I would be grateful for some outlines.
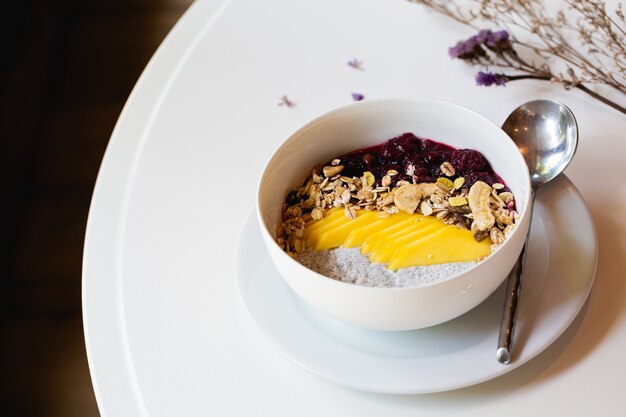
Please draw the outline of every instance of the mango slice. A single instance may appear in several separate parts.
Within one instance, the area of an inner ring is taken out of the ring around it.
[[[413,215],[402,221],[392,224],[385,228],[366,237],[361,246],[361,251],[364,255],[374,251],[384,237],[388,236],[399,231],[402,231],[425,218],[427,217],[420,215]]]
[[[370,261],[386,264],[389,269],[397,269],[415,266],[455,262],[471,262],[491,253],[489,238],[481,242],[476,242],[471,232],[452,225],[447,225],[433,216],[418,214],[397,213],[386,218],[379,217],[377,211],[357,210],[355,219],[350,220],[345,214],[343,208],[333,208],[327,212],[324,219],[307,221],[304,233],[304,238],[308,247],[314,250],[325,250],[340,247],[360,247],[362,254],[369,256]]]
[[[344,222],[329,229],[324,228],[315,238],[312,247],[315,250],[321,250],[335,248],[341,246],[346,240],[349,234],[358,229],[369,224],[378,219],[377,212],[366,212],[363,210],[359,210],[355,219]]]
[[[325,232],[341,226],[351,221],[345,216],[343,215],[335,219],[330,219],[326,222],[320,222],[319,226],[312,230],[307,233],[307,231],[305,228],[304,237],[308,246],[312,248],[316,246],[316,242],[318,241],[320,236]]]
[[[309,220],[305,225],[304,236],[306,240],[312,232],[318,229],[327,225],[331,221],[340,219],[345,216],[342,209],[332,208],[326,213],[325,217],[319,220]]]
[[[347,236],[346,240],[342,246],[345,247],[359,247],[369,235],[377,232],[402,221],[407,219],[410,215],[403,213],[398,213],[386,218],[378,218],[370,224],[353,231]]]
[[[395,270],[412,266],[423,265],[428,265],[455,262],[468,262],[475,261],[480,257],[489,255],[491,251],[490,248],[491,242],[488,238],[481,242],[477,242],[470,231],[461,229],[455,226],[446,226],[446,227],[434,233],[418,239],[401,247],[388,264],[388,268]]]
[[[401,248],[416,241],[421,238],[432,234],[447,226],[438,220],[434,223],[431,223],[417,229],[401,234],[394,234],[397,236],[391,236],[383,241],[376,251],[370,254],[370,260],[374,262],[383,263],[388,263]]]

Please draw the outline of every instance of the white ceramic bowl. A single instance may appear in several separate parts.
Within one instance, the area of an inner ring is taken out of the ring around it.
[[[329,112],[311,121],[291,135],[273,155],[265,168],[258,188],[257,211],[264,241],[273,262],[288,285],[304,300],[321,311],[333,317],[362,327],[381,330],[408,330],[432,326],[452,319],[468,311],[482,302],[501,284],[514,264],[522,248],[529,225],[528,203],[530,195],[530,181],[525,161],[510,138],[497,126],[483,116],[455,104],[425,99],[388,99],[357,102]],[[350,151],[378,144],[406,132],[410,132],[421,138],[428,138],[460,148],[471,148],[480,151],[513,192],[520,215],[516,230],[497,251],[468,271],[425,286],[402,288],[380,288],[359,286],[331,279],[306,268],[286,254],[275,242],[275,232],[281,221],[281,208],[288,191],[298,188],[313,166]]]

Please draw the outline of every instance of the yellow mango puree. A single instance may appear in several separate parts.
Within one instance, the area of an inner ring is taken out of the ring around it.
[[[471,231],[445,224],[434,217],[415,214],[398,213],[385,218],[378,217],[378,211],[359,210],[355,219],[349,220],[342,209],[331,209],[322,220],[309,220],[304,231],[304,238],[308,247],[317,251],[343,247],[353,248],[360,247],[361,252],[369,257],[371,262],[386,263],[388,268],[395,270],[408,267],[457,262],[472,262],[491,253],[490,247],[492,242],[488,238],[479,243],[475,240]]]

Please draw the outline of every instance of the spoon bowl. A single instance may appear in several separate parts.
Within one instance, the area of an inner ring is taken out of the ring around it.
[[[578,136],[578,129],[575,117],[569,108],[559,102],[548,100],[536,100],[525,103],[512,112],[501,127],[511,138],[523,156],[528,167],[531,183],[531,194],[528,207],[531,222],[535,195],[538,188],[555,178],[565,169],[572,159],[577,148]],[[515,327],[515,320],[528,239],[527,235],[523,250],[507,278],[508,282],[496,356],[501,363],[508,364],[511,359],[511,349]]]
[[[512,112],[501,127],[515,142],[527,163],[531,178],[532,187],[538,187],[551,180],[564,170],[573,157],[577,147],[578,130],[576,120],[570,109],[558,102],[550,100],[536,100],[525,103]]]

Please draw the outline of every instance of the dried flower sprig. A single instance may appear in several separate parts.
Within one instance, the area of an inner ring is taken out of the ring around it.
[[[289,99],[287,95],[284,95],[279,99],[278,106],[284,106],[290,108],[295,106],[295,102],[294,102],[290,99]]]
[[[602,0],[563,0],[568,8],[568,16],[562,9],[550,14],[541,0],[470,0],[466,9],[451,0],[408,0],[418,3],[475,29],[487,23],[506,29],[497,31],[481,30],[475,35],[458,43],[449,49],[450,56],[487,69],[476,74],[476,83],[483,86],[504,85],[510,81],[525,79],[537,79],[560,83],[567,89],[578,89],[625,114],[626,108],[589,88],[588,84],[603,84],[626,95],[626,20],[620,2],[611,16]],[[512,33],[519,33],[520,37],[515,37]]]
[[[351,94],[353,101],[361,101],[365,98],[363,94],[359,93],[353,93]]]
[[[363,66],[363,62],[356,59],[356,58],[347,62],[347,65],[354,69],[356,69],[362,71],[364,70]]]

